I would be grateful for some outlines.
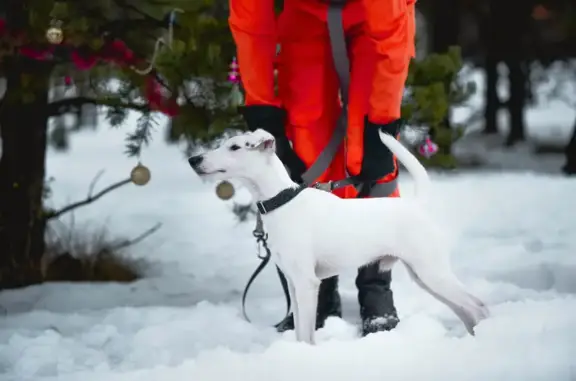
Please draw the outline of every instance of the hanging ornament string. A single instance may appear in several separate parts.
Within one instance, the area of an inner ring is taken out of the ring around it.
[[[167,46],[171,50],[173,46],[174,26],[176,18],[176,12],[184,13],[182,9],[176,8],[171,11],[169,18],[167,41],[162,37],[160,37],[156,40],[154,50],[148,67],[144,69],[139,69],[134,66],[130,66],[137,74],[144,75],[150,74],[154,68],[158,56],[163,46]],[[151,178],[151,173],[148,167],[147,167],[141,163],[141,157],[139,152],[138,157],[138,163],[132,170],[130,174],[131,181],[136,185],[143,186],[149,182]]]
[[[232,90],[230,94],[232,104],[235,106],[242,104],[243,100],[243,96],[240,90],[240,80],[239,65],[235,56],[229,66],[230,70],[228,73],[228,80],[232,85]],[[216,195],[222,200],[230,200],[235,194],[235,189],[232,183],[228,181],[222,181],[216,186],[215,191]]]
[[[169,18],[168,35],[167,42],[163,37],[159,37],[156,41],[154,50],[148,67],[144,69],[139,69],[134,66],[130,66],[132,70],[141,75],[146,75],[150,73],[154,68],[156,60],[163,46],[168,46],[169,49],[172,49],[173,43],[174,28],[174,24],[176,19],[176,12],[183,13],[183,9],[176,8],[171,11]]]

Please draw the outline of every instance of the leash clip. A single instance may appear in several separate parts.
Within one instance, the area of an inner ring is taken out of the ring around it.
[[[332,192],[333,190],[333,182],[331,181],[329,181],[324,183],[318,182],[313,185],[314,188],[317,189],[328,192]]]
[[[262,260],[266,259],[269,255],[269,251],[267,245],[267,241],[268,237],[267,233],[257,229],[253,231],[253,235],[256,239],[257,247],[257,257]],[[262,256],[262,248],[266,249],[266,254]]]

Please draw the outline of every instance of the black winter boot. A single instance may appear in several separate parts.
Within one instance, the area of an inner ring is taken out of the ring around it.
[[[368,266],[360,268],[356,280],[356,284],[358,291],[358,299],[360,307],[360,314],[362,322],[362,335],[365,336],[374,332],[391,330],[396,327],[399,321],[393,299],[393,294],[390,288],[391,280],[391,271],[380,272],[378,262]]]
[[[324,279],[321,283],[319,290],[316,323],[316,329],[322,328],[327,318],[331,316],[341,317],[342,316],[340,296],[338,290],[338,275],[330,278]],[[293,313],[291,313],[283,320],[275,326],[278,332],[282,332],[295,329]]]
[[[238,107],[238,111],[243,117],[250,131],[254,131],[257,129],[262,129],[268,132],[274,136],[276,143],[276,153],[280,159],[287,168],[293,181],[299,183],[303,182],[301,176],[306,170],[306,166],[304,163],[293,150],[289,140],[285,135],[286,111],[279,107],[268,105],[252,105]]]

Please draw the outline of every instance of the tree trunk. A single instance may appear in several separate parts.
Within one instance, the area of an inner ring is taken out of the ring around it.
[[[514,2],[498,0],[489,0],[489,17],[483,25],[488,61],[504,61],[509,68],[509,89],[510,96],[506,105],[510,115],[510,131],[506,140],[506,145],[510,146],[519,141],[524,140],[524,111],[527,99],[527,77],[523,65],[527,58],[528,48],[525,38],[530,29],[533,0],[524,0],[520,5]],[[493,129],[485,132],[494,132],[496,110],[486,110],[486,129]],[[487,98],[487,107],[490,100]],[[515,21],[511,25],[511,20]]]
[[[528,74],[526,62],[530,59],[529,54],[530,50],[528,36],[531,29],[531,13],[535,2],[531,0],[525,0],[520,4],[504,1],[499,2],[502,9],[502,25],[501,32],[506,38],[500,39],[503,44],[504,59],[509,71],[509,90],[510,96],[507,104],[510,117],[510,130],[505,142],[506,146],[512,146],[517,142],[525,140],[525,122],[524,113],[527,103],[528,91],[527,93],[528,78]],[[510,25],[510,20],[516,20],[512,28]]]
[[[485,97],[486,103],[484,112],[485,124],[483,132],[486,134],[498,134],[498,123],[497,116],[500,105],[500,101],[497,90],[498,78],[498,60],[488,52],[486,59],[485,67],[486,73],[486,88]]]
[[[41,260],[45,249],[44,236],[46,226],[42,206],[44,186],[48,112],[48,80],[51,68],[48,64],[42,62],[5,59],[4,65],[6,80],[6,90],[0,111],[0,128],[2,140],[2,156],[0,160],[0,289],[15,288],[42,282]]]
[[[448,51],[450,47],[458,45],[460,33],[460,28],[461,12],[459,0],[437,0],[431,10],[431,42],[430,46],[433,53],[444,54]],[[442,128],[451,129],[451,109],[450,107],[441,125]],[[450,84],[446,84],[447,86],[446,90],[448,94]]]
[[[522,61],[520,57],[513,57],[506,62],[509,69],[510,97],[508,103],[508,108],[510,116],[510,130],[506,140],[506,145],[511,146],[520,141],[525,140],[525,123],[524,112],[527,99],[526,84],[526,74],[523,69]]]
[[[461,16],[459,0],[436,0],[431,10],[432,19],[429,21],[432,26],[431,47],[432,52],[441,54],[446,53],[450,46],[458,45],[458,41]]]
[[[565,149],[565,154],[566,160],[565,165],[561,168],[565,175],[576,175],[576,121],[574,125],[571,138],[568,144]]]

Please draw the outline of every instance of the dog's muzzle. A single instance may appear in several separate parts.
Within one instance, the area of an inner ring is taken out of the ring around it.
[[[196,156],[191,156],[188,160],[188,162],[194,171],[198,174],[205,174],[205,172],[201,167],[202,162],[204,161],[204,157],[202,155],[198,155]]]
[[[196,156],[191,156],[188,160],[189,163],[192,168],[195,169],[203,162],[204,158],[202,155],[198,155]]]
[[[215,173],[225,173],[225,171],[223,170],[217,170],[208,172],[204,169],[202,165],[204,162],[204,156],[202,155],[196,155],[198,156],[193,156],[188,159],[188,161],[193,170],[199,175],[207,175]]]

